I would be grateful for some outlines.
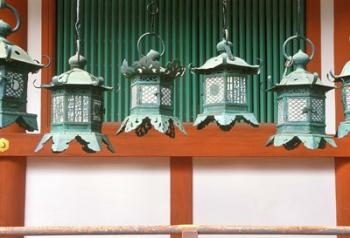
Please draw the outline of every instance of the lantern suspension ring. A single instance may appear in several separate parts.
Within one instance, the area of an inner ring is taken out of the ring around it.
[[[10,4],[8,3],[4,0],[0,0],[0,9],[6,9],[6,8],[10,10],[15,16],[16,20],[16,26],[13,28],[12,28],[10,33],[14,33],[14,32],[18,31],[21,25],[21,20],[18,12],[16,8],[15,8]]]
[[[141,44],[143,40],[147,37],[152,37],[152,36],[156,38],[160,41],[162,46],[162,50],[160,54],[160,58],[161,57],[164,55],[165,51],[165,45],[164,41],[161,36],[154,32],[147,32],[140,36],[139,40],[138,38],[137,47],[140,58],[141,57],[146,55],[142,52],[142,49]]]

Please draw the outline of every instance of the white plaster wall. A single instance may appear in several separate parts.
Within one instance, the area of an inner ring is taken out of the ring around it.
[[[321,0],[321,48],[316,51],[317,54],[321,54],[321,65],[322,71],[320,75],[324,82],[327,82],[327,84],[334,86],[334,83],[332,83],[327,79],[327,75],[330,71],[334,71],[334,0]],[[333,90],[326,94],[326,122],[327,126],[325,131],[330,134],[336,134],[335,105],[335,91]],[[337,108],[337,110],[342,110],[342,108]]]
[[[25,222],[26,226],[40,226],[53,225],[57,226],[102,225],[170,225],[170,183],[169,160],[165,158],[153,159],[83,159],[28,159],[26,191],[26,209]],[[158,236],[162,238],[169,236]]]
[[[285,158],[273,159],[194,159],[194,223],[201,224],[223,224],[248,225],[336,225],[335,175],[333,159],[328,158],[322,159],[289,159]],[[211,236],[219,238],[223,236]]]
[[[42,56],[41,51],[41,0],[29,0],[28,3],[28,48],[28,52],[30,56],[34,59],[41,61]],[[37,84],[40,84],[41,80],[41,70],[36,74],[30,74],[29,77],[28,92],[28,96],[27,111],[38,115],[38,124],[40,129],[40,127],[41,92],[40,89],[36,89],[33,85],[34,80],[37,80]],[[48,62],[42,62],[45,64]]]

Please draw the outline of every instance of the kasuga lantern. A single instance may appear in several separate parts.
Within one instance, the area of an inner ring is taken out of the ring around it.
[[[113,152],[113,148],[107,136],[101,133],[104,116],[104,101],[103,97],[104,91],[112,89],[103,85],[104,79],[100,77],[96,77],[83,69],[86,63],[84,57],[77,54],[68,61],[72,69],[60,75],[53,77],[51,84],[40,86],[43,88],[49,89],[52,93],[51,132],[44,135],[35,151],[39,151],[45,143],[52,139],[53,143],[52,148],[52,152],[61,152],[65,150],[69,147],[69,143],[75,139],[83,145],[83,149],[88,152],[98,152],[102,150],[102,143],[106,144],[109,150]]]
[[[333,89],[334,87],[326,85],[319,77],[317,73],[311,73],[306,70],[306,65],[314,58],[315,48],[310,40],[299,35],[295,35],[287,39],[283,46],[284,57],[287,61],[285,74],[279,84],[276,85],[271,89],[277,93],[278,103],[278,112],[277,133],[268,140],[268,145],[283,146],[287,149],[294,149],[302,142],[306,148],[311,149],[324,148],[327,142],[334,147],[336,147],[333,137],[325,135],[325,96],[326,92]],[[291,57],[286,54],[286,45],[293,40],[303,40],[310,44],[312,49],[312,53],[310,57],[305,52],[300,49],[295,55]],[[294,65],[296,69],[287,75],[288,68]]]
[[[343,69],[340,75],[333,75],[331,72],[330,74],[335,80],[335,82],[339,82],[341,83],[342,95],[342,101],[345,119],[343,122],[341,122],[338,128],[337,135],[340,138],[342,138],[349,134],[350,130],[350,61],[348,61],[343,68]]]
[[[184,72],[184,67],[181,67],[177,60],[168,63],[166,67],[162,67],[159,62],[160,58],[164,53],[164,42],[162,54],[152,49],[143,57],[139,46],[139,52],[141,56],[140,60],[135,62],[130,67],[125,60],[121,69],[124,76],[131,81],[131,113],[123,122],[117,133],[128,132],[135,130],[136,136],[144,136],[152,127],[161,133],[165,134],[172,138],[175,138],[175,125],[181,132],[185,133],[182,123],[177,117],[173,116],[174,98],[174,80],[178,77],[182,76]],[[154,33],[146,33],[140,37],[139,43],[145,37],[150,35],[159,36]]]
[[[37,115],[27,113],[26,109],[27,101],[28,73],[35,73],[44,66],[32,59],[24,50],[8,41],[6,38],[12,33],[17,31],[20,27],[20,18],[16,9],[12,6],[4,1],[0,1],[0,9],[7,8],[11,10],[16,17],[17,24],[13,30],[9,24],[0,19],[0,128],[6,127],[14,123],[16,123],[28,131],[33,131],[38,129],[37,120]]]
[[[210,123],[215,121],[218,126],[223,130],[230,130],[237,121],[243,121],[257,127],[259,124],[254,114],[248,110],[247,85],[248,76],[258,74],[260,70],[258,65],[250,65],[242,59],[233,55],[231,51],[232,45],[230,41],[224,39],[216,45],[219,55],[210,59],[203,65],[197,68],[191,68],[192,72],[205,75],[202,81],[203,95],[203,113],[198,115],[193,125],[199,129],[203,128]]]

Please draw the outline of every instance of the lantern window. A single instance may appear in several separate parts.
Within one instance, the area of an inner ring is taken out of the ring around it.
[[[64,121],[64,96],[55,96],[54,98],[53,96],[52,109],[52,117],[53,123],[63,123]]]
[[[246,79],[243,77],[228,77],[227,80],[227,99],[229,103],[242,104],[246,104],[246,95],[247,91],[246,86]]]
[[[210,77],[206,78],[205,87],[205,104],[213,104],[224,103],[225,99],[225,81],[224,77],[217,76],[215,77]]]
[[[288,101],[288,121],[293,122],[306,122],[308,118],[307,113],[305,110],[307,107],[307,99],[303,98],[289,98]]]
[[[23,74],[19,73],[11,72],[10,71],[7,75],[8,82],[6,86],[6,96],[9,97],[19,98],[22,96],[25,87],[24,82]]]
[[[323,122],[324,120],[324,100],[322,99],[311,99],[311,107],[312,111],[311,116],[311,120],[315,122]]]
[[[346,110],[350,110],[350,86],[345,86],[345,97],[346,103],[345,101],[346,105]]]
[[[86,96],[72,95],[74,96],[68,96],[67,101],[67,110],[68,108],[67,115],[67,120],[70,122],[89,122],[89,98],[90,97]]]
[[[158,86],[152,85],[143,85],[141,88],[141,103],[144,104],[158,104]]]
[[[161,104],[164,106],[170,106],[168,107],[172,106],[171,90],[170,88],[162,87],[161,90]]]
[[[284,123],[284,106],[283,99],[279,99],[281,100],[278,100],[278,124],[280,124]]]
[[[102,116],[101,118],[102,112],[101,114],[102,106],[102,102],[98,100],[93,100],[93,111],[92,116],[94,121],[95,121],[101,122],[102,120]]]
[[[137,85],[133,85],[131,88],[131,108],[135,108],[137,105],[137,97],[138,87]]]

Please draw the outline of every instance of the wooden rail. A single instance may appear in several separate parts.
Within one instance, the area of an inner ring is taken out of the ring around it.
[[[24,236],[37,236],[78,235],[153,235],[176,234],[182,234],[183,238],[194,237],[198,236],[198,234],[215,235],[213,234],[248,235],[350,235],[350,227],[339,227],[317,226],[244,226],[222,225],[185,225],[169,226],[163,225],[165,226],[107,226],[85,227],[0,227],[0,235],[6,235],[13,236],[17,235]]]

